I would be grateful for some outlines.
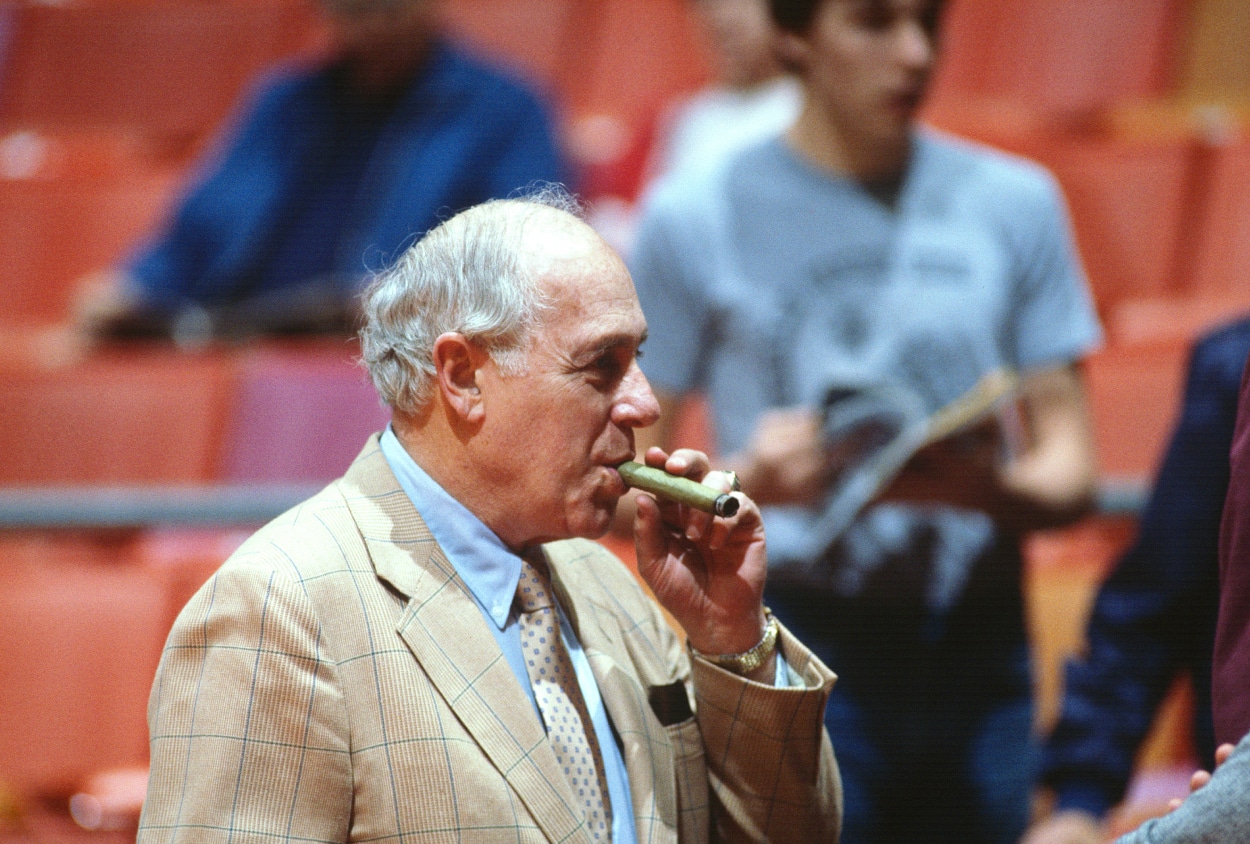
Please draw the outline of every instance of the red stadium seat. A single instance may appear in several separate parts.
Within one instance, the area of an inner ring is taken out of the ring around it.
[[[311,30],[306,6],[299,0],[248,2],[241,0],[127,0],[90,0],[69,4],[19,3],[9,6],[8,41],[0,90],[0,127],[71,128],[136,127],[177,138],[195,140],[214,130],[231,110],[244,86],[266,65],[301,48]]]
[[[85,777],[98,769],[147,763],[146,705],[160,652],[167,632],[164,585],[148,571],[118,561],[106,545],[68,538],[6,535],[0,542],[0,736],[0,782],[29,797],[66,796]]]
[[[560,72],[568,116],[568,145],[575,161],[582,169],[585,192],[592,197],[611,194],[631,201],[640,187],[655,120],[667,102],[700,86],[709,80],[709,65],[687,0],[580,0]]]
[[[1078,247],[1088,273],[1096,300],[1103,312],[1124,297],[1157,295],[1174,291],[1177,285],[1180,234],[1192,200],[1195,145],[1187,140],[1166,140],[1159,142],[1131,142],[1100,140],[1060,143],[1039,151],[1038,159],[1056,174],[1070,207]]]
[[[11,485],[85,484],[140,484],[199,483],[213,478],[230,388],[230,362],[216,354],[191,355],[168,351],[96,356],[74,365],[48,370],[31,367],[13,367],[0,370],[0,440],[5,458],[0,464],[0,483]]]
[[[24,130],[0,137],[0,321],[7,324],[63,322],[69,317],[77,286],[85,274],[118,262],[166,213],[182,177],[182,169],[174,163],[158,160],[134,134],[115,132],[43,134]]]
[[[1099,472],[1102,477],[1143,481],[1153,478],[1178,414],[1190,344],[1187,339],[1171,339],[1159,342],[1109,346],[1089,358],[1085,366],[1095,433]]]
[[[277,346],[251,353],[241,364],[237,394],[226,431],[219,478],[233,482],[327,482],[341,475],[361,450],[369,434],[383,429],[389,421],[389,412],[383,408],[363,369],[355,363],[356,347],[339,341],[322,344]]]
[[[463,42],[494,60],[520,69],[531,79],[549,87],[552,95],[562,97],[567,53],[576,46],[569,42],[582,0],[449,0],[443,4],[444,16],[449,30]]]
[[[1168,91],[1172,66],[1173,44],[1185,5],[1179,0],[1047,0],[951,0],[944,22],[943,55],[932,93],[935,98],[1009,99],[1043,111],[1071,112],[1095,109],[1125,99],[1157,96]]]
[[[1206,201],[1200,217],[1202,229],[1197,233],[1193,272],[1187,287],[1193,294],[1228,297],[1250,304],[1250,138],[1219,147],[1214,151]]]

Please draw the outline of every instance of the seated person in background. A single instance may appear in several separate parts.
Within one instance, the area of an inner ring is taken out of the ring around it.
[[[1098,844],[1105,839],[1099,824],[1107,812],[1124,797],[1136,756],[1169,686],[1178,674],[1189,673],[1194,689],[1194,736],[1201,764],[1212,767],[1214,746],[1211,717],[1211,658],[1219,597],[1218,550],[1220,521],[1229,480],[1229,449],[1232,441],[1242,372],[1250,349],[1250,320],[1243,320],[1207,334],[1196,343],[1191,358],[1181,416],[1139,527],[1138,537],[1100,588],[1086,628],[1086,657],[1068,666],[1062,713],[1046,745],[1042,781],[1055,795],[1054,813],[1037,824],[1023,840],[1028,844]]]
[[[87,280],[80,305],[80,322],[89,333],[106,335],[173,334],[193,337],[354,328],[353,302],[365,277],[450,213],[494,197],[504,197],[536,181],[563,181],[566,174],[544,105],[521,85],[471,59],[439,36],[439,0],[319,0],[333,36],[330,57],[318,66],[286,70],[264,85],[234,135],[181,204],[169,226],[122,270]]]
[[[678,170],[709,167],[743,148],[786,130],[797,117],[802,94],[797,80],[784,71],[775,50],[775,33],[766,0],[690,0],[710,51],[716,81],[689,96],[671,103],[658,119],[642,176],[643,190],[662,177]],[[637,211],[631,200],[609,195],[595,199],[593,224],[623,255],[632,251]]]
[[[647,325],[625,266],[558,191],[528,199],[495,201],[454,216],[406,252],[365,294],[362,347],[372,380],[392,410],[392,425],[371,439],[344,477],[251,537],[190,601],[173,627],[156,676],[150,708],[151,776],[137,840],[356,841],[713,841],[836,842],[841,799],[837,769],[821,717],[835,677],[761,605],[768,560],[759,509],[747,498],[729,520],[637,495],[635,537],[639,573],[688,635],[685,646],[629,570],[592,539],[606,533],[625,486],[615,466],[634,456],[634,429],[654,423],[660,409],[635,359]],[[653,451],[645,460],[727,492],[733,484],[697,451]]]
[[[647,175],[651,180],[675,169],[709,165],[746,146],[786,130],[798,115],[802,92],[796,79],[785,73],[774,49],[774,31],[766,0],[691,0],[711,50],[716,82],[674,105],[660,123]]]

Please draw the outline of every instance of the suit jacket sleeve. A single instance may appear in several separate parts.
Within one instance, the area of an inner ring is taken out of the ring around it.
[[[842,804],[841,784],[830,740],[824,725],[824,710],[836,676],[783,627],[778,642],[791,671],[804,681],[802,687],[778,688],[748,681],[695,656],[691,661],[696,701],[696,712],[704,744],[714,808],[717,838],[724,841],[838,841]]]
[[[242,566],[225,569],[194,597],[171,632],[150,699],[151,774],[137,841],[166,841],[176,834],[179,841],[345,841],[351,816],[352,778],[348,749],[348,726],[335,663],[324,651],[321,629],[300,583],[277,572]]]

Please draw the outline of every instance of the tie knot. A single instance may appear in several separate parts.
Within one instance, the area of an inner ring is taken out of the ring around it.
[[[516,595],[517,603],[521,612],[533,612],[553,606],[552,586],[545,562],[540,560],[536,563],[526,558],[522,558],[522,567]]]

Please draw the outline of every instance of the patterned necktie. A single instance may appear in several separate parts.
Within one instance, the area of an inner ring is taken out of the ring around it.
[[[595,841],[610,841],[611,818],[603,762],[590,717],[581,693],[571,661],[562,643],[549,575],[544,560],[536,563],[524,558],[517,593],[517,602],[522,646],[533,690],[559,764],[569,779],[574,795],[582,804],[589,831]]]

